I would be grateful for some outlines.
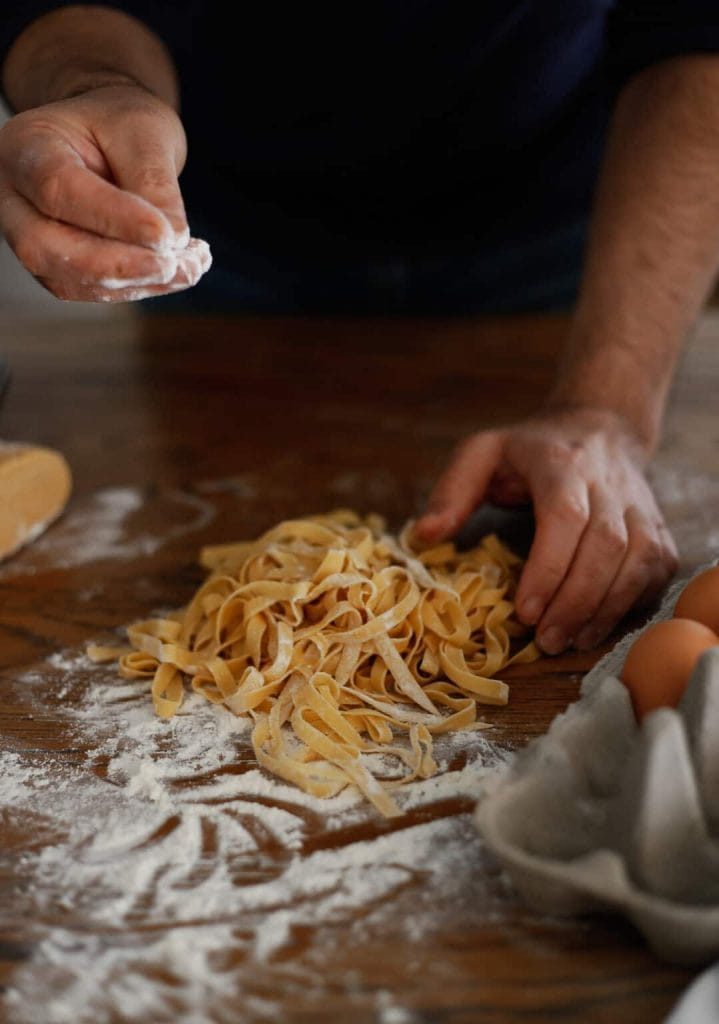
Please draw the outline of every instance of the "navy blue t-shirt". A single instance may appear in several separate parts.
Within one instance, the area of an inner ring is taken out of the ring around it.
[[[181,181],[191,224],[212,237],[213,225],[248,248],[287,257],[331,254],[362,258],[400,253],[487,249],[499,241],[542,234],[558,222],[581,218],[590,203],[611,102],[626,79],[649,64],[680,54],[719,50],[719,3],[715,0],[673,2],[586,0],[566,4],[557,0],[364,0],[360,3],[263,1],[259,4],[235,5],[230,21],[227,5],[201,0],[172,3],[114,3],[148,24],[168,45],[179,71],[190,156]],[[5,3],[0,28],[0,60],[25,24],[62,3]]]

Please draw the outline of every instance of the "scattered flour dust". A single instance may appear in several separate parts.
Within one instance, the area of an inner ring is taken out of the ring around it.
[[[677,458],[667,457],[660,452],[650,469],[650,479],[663,512],[669,523],[680,553],[681,569],[693,568],[719,555],[719,530],[714,512],[719,500],[719,479],[716,474],[700,473]]]
[[[208,501],[194,494],[178,490],[166,491],[148,499],[140,490],[128,486],[100,490],[71,504],[64,514],[36,541],[0,567],[0,576],[17,575],[47,569],[67,568],[97,561],[127,559],[150,555],[172,540],[189,532],[200,530],[210,522],[215,514],[214,506]],[[133,515],[143,508],[143,521],[154,518],[159,522],[157,532],[135,528]]]
[[[16,879],[9,920],[25,922],[35,953],[15,970],[5,1001],[5,1019],[12,1024],[71,1024],[148,1021],[153,1024],[282,1020],[285,1006],[310,1006],[326,991],[344,990],[347,999],[362,998],[379,1024],[410,1024],[416,1017],[381,986],[357,978],[357,971],[327,978],[327,952],[397,932],[404,959],[414,943],[451,920],[453,926],[483,901],[485,909],[492,876],[482,869],[484,854],[468,809],[416,813],[387,824],[351,789],[323,802],[261,772],[253,758],[245,721],[193,695],[169,723],[155,717],[145,683],[117,680],[114,666],[92,666],[83,653],[64,651],[15,681],[18,698],[39,714],[51,714],[70,751],[85,750],[85,759],[32,750],[0,753],[0,824],[37,837],[7,858]],[[399,798],[405,811],[457,797],[476,798],[484,780],[504,766],[509,755],[478,730],[438,738],[436,751],[444,773],[407,787]]]

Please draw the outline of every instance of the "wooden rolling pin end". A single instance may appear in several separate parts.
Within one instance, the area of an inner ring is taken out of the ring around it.
[[[71,489],[71,474],[68,464],[62,455],[50,449],[18,444],[7,444],[0,442],[0,559],[5,558],[40,535],[50,523],[60,515],[67,503]]]

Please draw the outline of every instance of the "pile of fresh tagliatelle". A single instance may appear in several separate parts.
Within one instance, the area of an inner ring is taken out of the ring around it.
[[[252,742],[259,764],[316,797],[331,797],[352,783],[387,817],[400,813],[391,791],[417,777],[428,778],[438,769],[432,754],[432,736],[472,726],[477,727],[477,702],[502,706],[508,701],[508,686],[494,676],[509,663],[533,661],[539,654],[533,643],[512,650],[526,631],[516,619],[512,601],[522,561],[491,534],[472,550],[458,551],[452,542],[414,553],[409,542],[410,526],[397,539],[385,532],[383,520],[342,510],[330,514],[282,522],[254,541],[204,548],[200,562],[212,572],[185,610],[128,627],[129,649],[91,647],[88,652],[96,662],[119,658],[123,678],[149,678],[156,713],[168,719],[180,709],[187,680],[205,698],[253,720]],[[372,773],[368,754],[388,755],[401,776]]]

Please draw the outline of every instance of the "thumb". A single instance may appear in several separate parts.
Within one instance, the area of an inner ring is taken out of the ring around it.
[[[177,125],[169,118],[158,116],[151,119],[143,117],[125,131],[114,134],[110,149],[106,156],[117,185],[149,202],[164,215],[171,229],[159,248],[184,248],[189,240],[189,230],[178,177],[184,163],[186,153],[184,133],[177,119]]]
[[[431,543],[442,540],[456,533],[484,497],[493,475],[500,461],[504,444],[504,434],[500,431],[483,431],[470,437],[460,444],[451,459],[448,467],[438,480],[429,497],[426,512],[415,522],[414,533],[418,540]]]

